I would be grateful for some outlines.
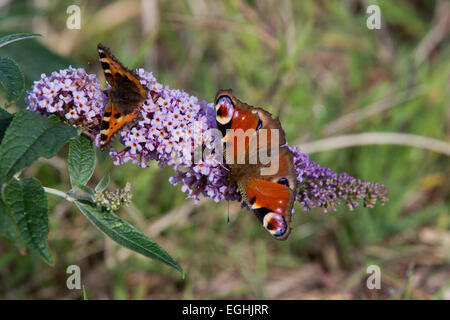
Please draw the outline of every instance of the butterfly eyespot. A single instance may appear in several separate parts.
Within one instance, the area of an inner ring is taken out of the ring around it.
[[[256,130],[259,130],[262,126],[262,121],[260,120],[258,120],[258,124],[257,125]]]
[[[228,124],[231,120],[233,115],[234,109],[233,103],[229,97],[224,96],[219,98],[215,107],[216,113],[216,121],[223,125]]]
[[[285,186],[289,187],[289,182],[286,178],[282,178],[278,180],[277,183]]]
[[[287,225],[285,219],[280,215],[272,212],[268,212],[264,217],[263,221],[263,225],[273,236],[277,237],[281,236],[285,233],[287,229]]]

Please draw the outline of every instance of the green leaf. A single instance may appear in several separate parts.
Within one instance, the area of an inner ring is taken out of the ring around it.
[[[176,269],[184,274],[182,269],[158,244],[124,220],[118,217],[114,213],[104,210],[102,210],[89,204],[79,201],[75,201],[75,203],[80,210],[86,217],[93,224],[101,231],[117,243],[143,255],[160,261]]]
[[[16,113],[7,130],[0,146],[0,185],[4,182],[12,178],[14,174],[26,167],[41,156],[48,158],[53,157],[63,144],[64,145],[71,137],[77,136],[77,132],[76,128],[65,125],[60,120],[55,117],[46,118],[29,111],[23,111]]]
[[[11,34],[0,38],[0,48],[9,44],[13,42],[25,39],[33,38],[35,37],[42,36],[39,34],[21,33],[17,33],[15,34]]]
[[[83,300],[88,300],[88,298],[85,288],[84,284],[82,287],[82,294]]]
[[[47,238],[49,230],[48,219],[47,198],[44,190],[39,181],[34,178],[26,178],[21,180],[14,179],[4,188],[4,198],[7,205],[9,206],[13,213],[19,229],[24,240],[28,247],[36,251],[48,264],[53,265],[53,260],[50,249],[47,242]]]
[[[3,58],[3,56],[0,60],[0,84],[4,89],[5,93],[5,97],[7,101],[15,101],[21,96],[23,92],[25,87],[25,83],[24,76],[18,65],[17,65],[15,61],[9,58]]]
[[[13,118],[13,115],[9,113],[5,110],[0,108],[0,145],[3,138],[4,134],[6,130],[9,126]]]
[[[80,135],[78,138],[70,141],[70,145],[68,159],[68,168],[71,182],[72,186],[84,186],[89,180],[94,172],[96,159],[94,147],[92,143],[91,139],[84,135]]]
[[[25,251],[25,244],[23,239],[20,234],[18,227],[12,214],[9,208],[5,204],[1,198],[0,201],[0,233],[4,234],[7,237],[12,240],[19,250],[20,251]]]
[[[109,184],[110,180],[110,176],[108,172],[108,174],[102,178],[100,182],[99,182],[95,188],[95,191],[98,192],[102,192],[106,189]]]

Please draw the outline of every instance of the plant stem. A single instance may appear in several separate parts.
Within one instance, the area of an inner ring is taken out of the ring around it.
[[[44,187],[44,191],[47,193],[48,193],[61,197],[70,202],[74,202],[76,200],[70,196],[66,193],[62,191],[58,190],[52,188]]]

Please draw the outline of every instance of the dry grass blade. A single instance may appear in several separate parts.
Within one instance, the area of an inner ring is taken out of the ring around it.
[[[325,126],[323,132],[324,136],[330,136],[340,131],[351,127],[368,118],[384,112],[410,100],[422,94],[424,90],[420,88],[414,87],[398,93],[395,98],[392,92],[381,99],[369,105],[349,113],[331,122]]]
[[[450,157],[450,143],[440,140],[418,135],[402,133],[372,132],[368,133],[353,134],[337,136],[303,144],[300,146],[302,151],[308,154],[316,153],[331,150],[357,146],[374,145],[398,145],[416,147],[444,154]]]
[[[450,2],[446,1],[439,1],[436,6],[435,11],[435,16],[434,18],[435,22],[432,28],[422,40],[417,47],[414,54],[415,64],[419,65],[427,59],[435,48],[443,41],[450,31]]]
[[[176,223],[183,224],[183,223],[193,211],[198,206],[208,200],[202,199],[197,205],[191,200],[187,201],[187,203],[178,208],[175,209],[167,213],[162,215],[162,217],[148,227],[147,232],[151,237],[155,237],[165,230],[170,226]]]

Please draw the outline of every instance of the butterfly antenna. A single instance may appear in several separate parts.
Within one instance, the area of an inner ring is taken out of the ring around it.
[[[227,171],[230,171],[230,169],[224,166],[223,163],[220,162],[214,158],[213,160],[217,163],[224,169]]]

